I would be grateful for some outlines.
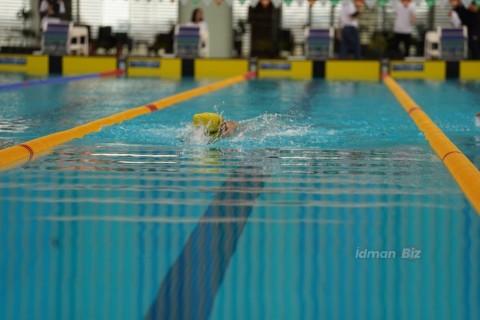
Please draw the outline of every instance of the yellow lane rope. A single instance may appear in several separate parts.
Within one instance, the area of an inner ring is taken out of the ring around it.
[[[410,116],[418,127],[424,134],[426,139],[432,148],[443,162],[479,215],[480,213],[480,172],[469,160],[448,138],[435,124],[428,116],[403,89],[395,80],[388,76],[384,76],[383,81],[401,104],[405,110]]]
[[[255,73],[250,72],[245,74],[225,79],[214,83],[190,90],[168,97],[159,100],[146,105],[134,108],[109,116],[64,131],[58,132],[45,136],[17,145],[0,150],[0,170],[9,168],[30,160],[36,155],[49,149],[77,138],[81,138],[85,135],[94,132],[98,132],[102,127],[120,123],[124,121],[168,107],[173,105],[193,98],[246,80],[255,77]]]

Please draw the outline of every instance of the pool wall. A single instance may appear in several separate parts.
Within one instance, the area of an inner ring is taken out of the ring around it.
[[[129,57],[124,61],[112,56],[96,56],[92,57],[72,56],[47,56],[4,54],[0,54],[0,71],[21,72],[38,75],[58,74],[69,75],[111,71],[117,68],[125,68],[128,76],[135,77],[152,77],[175,78],[187,77],[204,78],[223,78],[245,73],[254,66],[258,70],[259,78],[280,78],[301,79],[324,78],[328,80],[343,80],[380,81],[382,65],[381,60],[285,60],[211,59],[190,59],[147,57]],[[432,61],[390,61],[386,66],[394,79],[415,79],[438,80],[452,79],[473,80],[480,80],[480,61],[451,61],[436,60]]]
[[[45,75],[49,73],[49,57],[47,56],[18,55],[7,54],[0,54],[0,71],[15,72],[23,72],[35,75]]]
[[[182,74],[182,59],[175,59],[147,58],[140,58],[132,57],[127,59],[126,64],[127,75],[130,77],[159,77],[172,79],[176,79],[181,78]]]
[[[83,57],[69,56],[65,56],[61,58],[62,68],[62,75],[72,75],[90,73],[98,73],[111,71],[117,69],[118,64],[117,59],[110,57]]]

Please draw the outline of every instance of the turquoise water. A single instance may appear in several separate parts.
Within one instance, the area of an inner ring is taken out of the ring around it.
[[[480,219],[446,169],[387,88],[380,83],[268,80],[256,80],[236,85],[112,127],[68,143],[35,160],[0,174],[1,217],[0,230],[0,284],[0,319],[89,319],[100,318],[123,319],[193,319],[317,319],[321,318],[424,319],[479,319],[480,277],[477,265],[480,257]],[[207,83],[188,80],[177,82],[154,79],[98,79],[0,93],[2,101],[0,144],[5,147],[80,124]],[[480,128],[475,126],[474,115],[480,111],[479,83],[405,81],[400,83],[474,164],[480,168]],[[195,112],[216,111],[241,124],[236,136],[209,144],[189,126]]]

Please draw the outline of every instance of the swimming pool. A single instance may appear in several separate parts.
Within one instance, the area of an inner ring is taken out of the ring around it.
[[[0,318],[94,319],[182,318],[239,319],[398,318],[479,319],[480,276],[476,265],[480,257],[480,219],[438,157],[383,83],[269,80],[252,80],[113,126],[58,147],[42,157],[1,174],[0,278],[6,290],[0,291]],[[110,78],[58,84],[0,93],[3,102],[0,144],[3,148],[137,106],[208,82]],[[480,164],[480,128],[475,126],[473,116],[479,109],[479,83],[402,81],[401,85],[478,168]],[[190,123],[194,112],[215,111],[240,122],[241,130],[236,136],[209,144],[191,132]]]

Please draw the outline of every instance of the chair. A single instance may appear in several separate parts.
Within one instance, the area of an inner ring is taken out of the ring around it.
[[[436,31],[427,31],[425,35],[425,47],[424,52],[426,60],[427,59],[439,59],[440,57],[440,52],[439,48],[440,42],[440,36],[438,32]]]
[[[280,52],[285,52],[289,55],[293,54],[294,44],[294,38],[292,33],[291,30],[287,29],[280,29],[279,31],[278,29],[279,37],[279,44],[278,44]]]
[[[127,50],[128,52],[132,51],[133,45],[133,41],[128,35],[128,33],[124,32],[117,32],[113,35],[115,43],[115,47],[117,48],[117,53],[120,52]]]
[[[69,34],[71,26],[71,22],[47,22],[42,37],[42,53],[46,54],[55,55],[64,55],[68,53],[69,38]]]
[[[440,40],[439,43],[440,58],[444,60],[459,60],[467,58],[468,52],[467,39],[467,31],[466,27],[460,28],[442,28],[438,27],[438,32]]]
[[[333,57],[334,30],[331,26],[328,28],[307,28],[305,32],[305,56],[311,59],[315,59],[324,60]]]
[[[171,32],[167,33],[159,33],[155,35],[155,40],[152,46],[151,45],[148,49],[151,54],[157,55],[161,49],[165,53],[169,53],[169,54],[173,53],[174,41],[174,31],[172,28]]]
[[[197,26],[176,26],[175,31],[175,38],[174,48],[176,57],[189,58],[195,58],[200,56],[201,45],[200,36],[200,28]]]
[[[75,26],[70,28],[69,36],[69,40],[68,53],[70,54],[89,55],[89,43],[88,28],[83,26]]]
[[[111,49],[116,47],[116,42],[114,37],[112,33],[112,27],[108,26],[100,26],[98,29],[98,35],[97,39],[95,43],[95,50],[97,50],[100,48],[104,49],[106,53],[107,52]]]
[[[132,49],[129,53],[133,56],[148,56],[149,52],[148,43],[145,41],[140,40],[134,42]]]

